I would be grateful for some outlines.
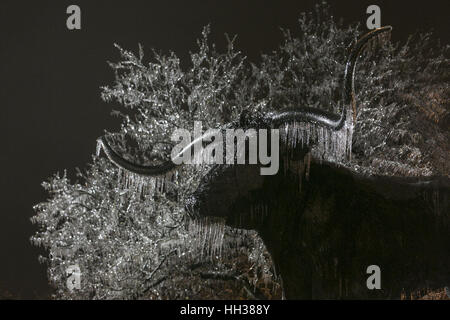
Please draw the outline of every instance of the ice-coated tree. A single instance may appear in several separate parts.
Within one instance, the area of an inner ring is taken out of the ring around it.
[[[48,200],[35,206],[36,214],[32,219],[40,228],[32,237],[33,244],[46,248],[48,256],[39,258],[47,264],[49,281],[55,288],[55,298],[93,299],[280,298],[282,283],[258,234],[229,228],[216,221],[193,222],[185,211],[186,201],[211,166],[185,166],[161,178],[143,178],[120,170],[102,155],[94,154],[87,170],[77,172],[78,181],[70,181],[66,174],[56,174],[42,184],[50,196]],[[332,17],[327,6],[320,5],[315,12],[300,15],[298,29],[293,32],[283,30],[284,41],[276,51],[262,56],[259,64],[247,62],[245,56],[234,48],[235,39],[228,39],[228,49],[220,53],[208,39],[209,27],[204,28],[196,52],[190,54],[190,66],[184,69],[175,53],[164,55],[154,53],[148,61],[140,46],[137,54],[118,47],[122,58],[120,62],[110,64],[115,74],[115,84],[101,88],[104,102],[117,102],[124,107],[114,113],[123,119],[121,129],[107,134],[110,144],[128,160],[143,164],[156,164],[169,159],[172,148],[171,135],[177,127],[192,130],[194,121],[202,121],[204,128],[221,128],[232,120],[238,120],[243,111],[264,113],[294,106],[317,106],[336,112],[340,109],[339,100],[341,78],[349,45],[364,31],[357,25],[345,26]],[[397,172],[407,175],[436,174],[448,171],[448,155],[442,154],[445,137],[439,134],[431,141],[423,141],[417,137],[417,128],[412,127],[410,119],[422,114],[440,125],[448,124],[449,112],[441,101],[448,101],[448,47],[436,46],[428,34],[414,36],[404,45],[396,44],[387,39],[378,47],[375,42],[365,53],[358,66],[357,85],[358,110],[353,110],[358,138],[353,140],[353,153],[348,166],[376,173]],[[70,291],[66,284],[66,269],[72,265],[79,265],[81,272],[81,290]],[[388,117],[397,119],[386,126]],[[436,148],[422,148],[426,143]]]

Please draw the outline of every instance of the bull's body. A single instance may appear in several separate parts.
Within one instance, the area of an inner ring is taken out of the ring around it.
[[[258,166],[236,166],[219,169],[213,182],[205,180],[196,195],[195,207],[200,214],[226,217],[227,224],[236,227],[257,230],[271,255],[276,268],[282,276],[285,294],[288,299],[316,298],[321,299],[352,298],[400,298],[401,292],[410,292],[425,288],[442,287],[450,282],[450,210],[449,206],[450,178],[438,178],[361,177],[352,171],[329,164],[312,163],[308,182],[304,178],[299,191],[299,176],[287,169],[286,174],[281,170],[276,176],[258,177]],[[365,282],[369,276],[366,272],[369,265],[378,265],[381,269],[381,290],[369,290]]]

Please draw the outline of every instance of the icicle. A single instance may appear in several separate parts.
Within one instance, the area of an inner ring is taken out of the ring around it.
[[[301,193],[302,187],[302,183],[304,172],[304,162],[302,161],[300,161],[297,171],[298,170],[297,174],[299,179],[299,181],[298,192]]]
[[[119,190],[123,190],[127,187],[125,185],[124,187],[123,179],[124,181],[123,176],[123,171],[119,166],[117,177],[118,183],[117,181]]]
[[[250,213],[252,221],[254,221],[258,223],[262,223],[267,216],[268,214],[268,207],[266,203],[263,202],[256,205],[257,206],[252,205],[250,209]]]
[[[102,143],[100,139],[97,140],[96,151],[96,156],[99,157],[101,152],[102,147]]]
[[[193,242],[189,248],[193,254],[193,257],[202,259],[205,258],[211,260],[221,257],[225,228],[225,223],[222,221],[213,221],[208,218],[198,220],[191,220],[188,228],[189,232],[192,236]]]
[[[264,206],[264,217],[265,219],[268,215],[268,206],[266,203]]]
[[[432,193],[433,205],[435,215],[440,215],[441,211],[440,208],[440,204],[439,189],[434,189]]]
[[[309,179],[310,168],[311,154],[309,152],[305,155],[305,157],[304,161],[306,165],[305,175],[307,182]]]

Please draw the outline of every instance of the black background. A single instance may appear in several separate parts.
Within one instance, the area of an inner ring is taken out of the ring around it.
[[[112,84],[113,74],[106,61],[118,61],[119,55],[112,43],[117,43],[137,53],[138,43],[143,44],[148,59],[151,47],[166,53],[172,49],[186,64],[189,52],[196,49],[196,41],[204,25],[211,23],[211,39],[221,47],[225,45],[224,33],[238,34],[236,47],[256,63],[261,52],[268,52],[276,48],[282,39],[279,27],[288,28],[295,32],[300,11],[312,10],[317,1],[254,1],[240,0],[202,1],[192,0],[164,1],[160,0],[142,1],[35,1],[27,3],[3,0],[0,4],[0,166],[0,290],[5,289],[23,298],[45,297],[48,292],[45,267],[37,262],[39,251],[30,244],[29,238],[36,228],[28,220],[34,213],[32,206],[46,199],[47,195],[39,184],[53,174],[68,169],[71,176],[75,167],[85,168],[95,150],[95,142],[105,129],[118,130],[119,121],[109,115],[115,105],[103,103],[100,97],[100,86]],[[369,4],[380,5],[382,25],[394,25],[393,40],[405,40],[407,35],[417,30],[433,30],[443,43],[449,44],[449,1],[387,1],[346,1],[330,1],[334,16],[344,18],[345,24],[359,22],[365,27],[367,16],[366,9]],[[71,4],[78,4],[82,13],[82,30],[69,31],[66,27],[66,8]]]

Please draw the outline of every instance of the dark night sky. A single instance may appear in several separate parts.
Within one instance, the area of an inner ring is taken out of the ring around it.
[[[159,1],[122,1],[119,5],[112,1],[35,1],[25,4],[3,0],[0,5],[0,113],[1,133],[0,164],[3,171],[0,180],[0,290],[5,289],[24,298],[40,297],[48,291],[45,268],[37,262],[38,250],[30,245],[29,238],[35,229],[28,219],[34,215],[32,206],[44,200],[47,196],[39,184],[54,173],[68,169],[72,174],[75,167],[85,168],[95,150],[95,142],[105,129],[115,130],[120,122],[109,115],[112,107],[100,100],[100,86],[113,83],[113,74],[105,61],[117,61],[118,53],[113,46],[115,42],[136,52],[138,43],[143,44],[148,53],[151,47],[167,53],[170,49],[186,60],[189,50],[194,50],[203,25],[211,23],[212,40],[223,46],[225,32],[238,35],[237,46],[252,61],[257,61],[260,53],[274,50],[281,41],[280,26],[295,31],[299,12],[312,9],[316,1],[263,1],[233,0],[211,1]],[[347,0],[343,1],[330,1],[335,16],[344,18],[345,23],[360,21],[365,26],[367,5],[374,4],[381,6],[382,25],[394,25],[393,40],[405,40],[408,34],[418,29],[432,29],[444,43],[449,43],[449,1],[387,1]],[[82,12],[82,31],[69,31],[66,27],[66,8],[71,4],[80,5]]]

